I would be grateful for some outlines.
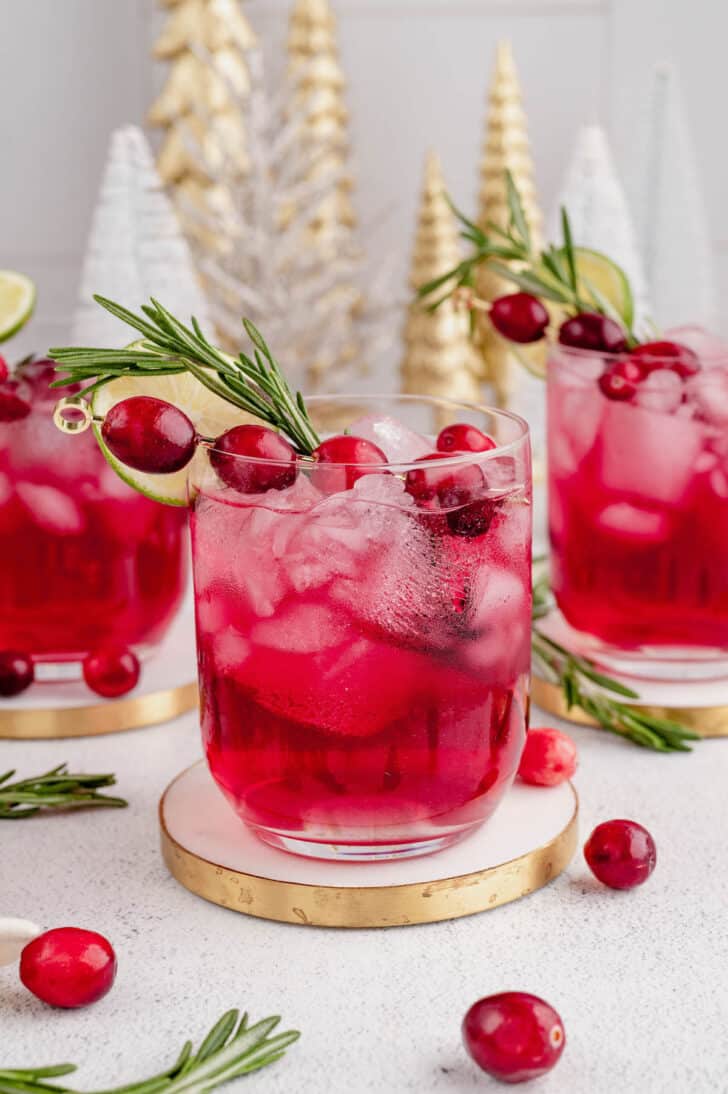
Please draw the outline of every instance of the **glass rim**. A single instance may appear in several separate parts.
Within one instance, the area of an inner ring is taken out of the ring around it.
[[[400,393],[351,393],[319,394],[303,397],[307,406],[325,403],[340,403],[388,401],[439,406],[445,409],[457,409],[473,412],[511,421],[518,427],[518,435],[504,444],[496,444],[494,448],[479,452],[464,452],[453,455],[443,453],[441,459],[427,459],[427,466],[432,469],[468,465],[513,454],[517,448],[529,439],[530,431],[527,421],[521,416],[511,411],[487,405],[447,399],[443,397]],[[242,461],[255,465],[289,467],[290,461],[230,453],[215,447],[215,443],[204,443],[203,447],[210,453],[217,453],[229,460]],[[385,472],[401,474],[422,468],[422,461],[410,461],[401,463],[366,464],[368,473]],[[315,466],[316,462],[312,457],[297,453],[297,462],[303,469]],[[361,467],[361,463],[326,463],[326,469],[343,469]],[[282,436],[288,436],[280,429]]]
[[[599,359],[608,364],[629,358],[631,351],[628,349],[619,353],[568,346],[555,341],[550,347],[548,357],[549,361],[555,356],[561,356],[573,362],[581,359],[588,360]],[[723,352],[714,351],[709,353],[699,353],[690,346],[679,343],[676,339],[676,344],[681,345],[700,362],[710,365],[728,365],[728,348]],[[665,362],[666,366],[675,362],[676,357],[658,353],[639,354],[637,358],[651,362]],[[659,341],[672,341],[666,337]]]

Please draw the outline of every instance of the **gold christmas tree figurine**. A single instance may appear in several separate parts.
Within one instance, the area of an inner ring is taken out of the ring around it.
[[[506,170],[510,171],[520,195],[536,250],[541,246],[542,216],[538,206],[525,112],[523,108],[521,90],[509,41],[503,41],[497,47],[495,68],[489,93],[486,138],[481,161],[481,179],[478,220],[483,227],[488,221],[507,228],[509,216],[505,176]],[[519,367],[514,359],[512,347],[495,331],[486,314],[480,314],[478,320],[478,343],[482,359],[481,377],[491,384],[496,402],[502,406],[507,406],[513,390],[515,369]],[[489,302],[504,293],[516,291],[513,285],[495,275],[483,264],[478,272],[477,291],[479,296]]]
[[[190,202],[201,211],[213,204],[218,210],[224,207],[226,196],[213,181],[215,170],[220,166],[223,147],[228,157],[233,150],[240,174],[246,170],[245,133],[239,108],[231,99],[245,94],[250,82],[245,54],[256,46],[256,38],[237,0],[161,0],[171,11],[154,48],[154,57],[171,63],[165,83],[149,113],[149,124],[166,130],[156,164],[163,182],[169,189],[187,234],[200,236],[203,232],[199,222],[184,213]],[[215,241],[207,239],[206,243],[212,247]]]
[[[355,182],[348,168],[349,153],[348,114],[344,100],[345,80],[339,57],[335,18],[328,0],[295,0],[290,16],[288,42],[289,72],[296,89],[296,103],[305,114],[308,137],[320,148],[316,172],[336,171],[340,176],[335,192],[325,198],[316,210],[311,230],[322,249],[338,246],[336,240],[355,227],[356,219],[350,196]]]
[[[470,402],[479,401],[480,395],[478,376],[480,361],[470,337],[469,315],[449,297],[433,312],[427,311],[427,303],[415,299],[411,306],[404,333],[405,351],[401,365],[402,389],[407,393],[432,395]],[[428,156],[410,278],[411,287],[416,292],[420,286],[452,269],[461,259],[458,231],[455,217],[446,199],[446,188],[439,159],[432,151]]]

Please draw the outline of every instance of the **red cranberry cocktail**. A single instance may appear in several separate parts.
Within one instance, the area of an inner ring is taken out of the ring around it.
[[[32,361],[0,384],[0,659],[9,651],[22,660],[58,663],[83,660],[88,654],[110,658],[149,648],[161,640],[182,598],[186,577],[186,515],[184,510],[162,507],[129,488],[107,464],[91,434],[80,437],[65,436],[54,427],[52,415],[59,393],[48,388],[55,376],[52,362]],[[5,695],[20,690],[8,677]]]
[[[530,647],[530,460],[526,425],[511,415],[404,396],[350,413],[336,400],[308,400],[313,422],[337,419],[350,428],[322,442],[310,460],[300,460],[281,436],[253,425],[230,430],[191,471],[192,530],[203,736],[211,772],[241,818],[265,840],[291,851],[318,857],[368,859],[401,857],[441,848],[472,830],[492,813],[514,777],[525,738]],[[443,416],[457,424],[435,436]]]
[[[560,608],[569,625],[601,642],[600,657],[637,674],[660,673],[659,664],[676,658],[704,664],[704,675],[718,675],[728,665],[728,352],[714,339],[694,328],[684,328],[665,339],[610,354],[561,344],[552,347],[548,374],[549,448],[549,509],[553,587]]]

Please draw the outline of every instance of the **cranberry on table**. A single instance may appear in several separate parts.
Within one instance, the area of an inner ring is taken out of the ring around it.
[[[669,369],[685,379],[696,374],[701,368],[700,362],[694,351],[688,347],[671,341],[657,341],[642,344],[632,349],[630,355],[632,359],[638,359],[647,374],[659,369]]]
[[[496,442],[489,436],[473,425],[461,423],[456,423],[441,430],[437,438],[436,447],[439,452],[448,453],[479,452],[489,451],[496,447]]]
[[[63,927],[47,931],[34,939],[23,948],[20,960],[20,978],[25,987],[44,1002],[52,1006],[64,1008],[78,1008],[95,1002],[108,992],[114,981],[117,965],[115,952],[107,939],[96,932],[74,927]]]
[[[189,463],[195,451],[196,433],[193,424],[183,412],[169,402],[148,396],[137,396],[119,402],[107,412],[101,430],[104,442],[115,457],[124,465],[146,473],[165,474],[179,471]]]
[[[518,770],[519,777],[526,783],[542,786],[556,786],[569,779],[575,773],[577,765],[577,748],[571,737],[556,728],[544,727],[533,727],[529,730]]]
[[[271,489],[282,490],[294,484],[297,474],[297,457],[295,449],[281,434],[267,427],[249,424],[234,427],[218,437],[209,455],[212,466],[224,484],[239,492],[252,494],[263,493]]]
[[[584,853],[587,863],[598,880],[613,889],[630,889],[642,884],[649,878],[656,865],[656,847],[650,832],[637,822],[624,819],[616,819],[604,822],[596,827],[584,846]]]
[[[312,480],[321,490],[331,493],[351,489],[356,481],[364,475],[372,473],[373,468],[380,469],[389,462],[381,448],[369,440],[352,435],[342,434],[330,438],[322,442],[312,454],[317,466],[312,476]]]
[[[628,347],[623,329],[617,322],[606,316],[596,313],[581,313],[563,322],[559,332],[559,342],[565,346],[598,352],[617,353],[623,352]]]
[[[0,383],[4,381],[8,377],[9,373],[9,368],[5,359],[1,354],[0,356]]]
[[[34,679],[34,666],[30,657],[26,654],[18,651],[6,650],[0,652],[0,697],[12,697],[21,693],[31,685]]]
[[[133,689],[140,679],[140,662],[132,650],[120,648],[108,648],[95,651],[87,655],[83,662],[82,668],[84,680],[90,689],[105,698],[115,698],[125,694]]]
[[[629,379],[610,369],[608,369],[599,377],[598,384],[602,392],[607,398],[617,401],[628,401],[632,399],[637,391],[638,383]]]
[[[536,996],[522,992],[505,992],[480,999],[468,1010],[462,1025],[463,1039],[468,1052],[479,1067],[498,1080],[508,1083],[517,1083],[540,1077],[553,1068],[561,1056],[565,1043],[565,1032],[560,1016],[548,1003]]]
[[[548,311],[539,299],[527,292],[517,292],[496,299],[491,305],[490,314],[491,321],[498,332],[510,341],[523,344],[537,341],[544,337],[550,319]]]
[[[32,390],[29,384],[21,379],[10,377],[0,382],[0,422],[13,422],[24,418],[30,413],[32,401]]]

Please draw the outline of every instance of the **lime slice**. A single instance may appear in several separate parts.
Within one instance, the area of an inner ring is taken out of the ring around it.
[[[190,419],[201,436],[216,437],[229,428],[251,420],[242,410],[211,392],[188,372],[171,375],[140,377],[121,377],[105,384],[94,392],[91,406],[94,417],[103,418],[114,405],[128,398],[145,395],[165,400],[181,409]],[[102,440],[100,426],[95,424],[94,429],[99,444],[107,460],[121,478],[139,492],[156,501],[174,506],[187,506],[187,493],[188,469],[165,475],[144,473],[123,465],[109,450]]]
[[[34,283],[25,275],[9,270],[0,270],[0,342],[4,341],[19,331],[31,316],[35,305],[36,295],[36,289]]]
[[[631,329],[634,319],[634,302],[630,285],[626,274],[620,267],[606,256],[596,251],[584,248],[575,248],[575,258],[578,277],[588,286],[593,286],[597,291],[614,309],[624,322],[627,328]],[[589,302],[597,304],[597,300],[586,288],[586,297]]]

